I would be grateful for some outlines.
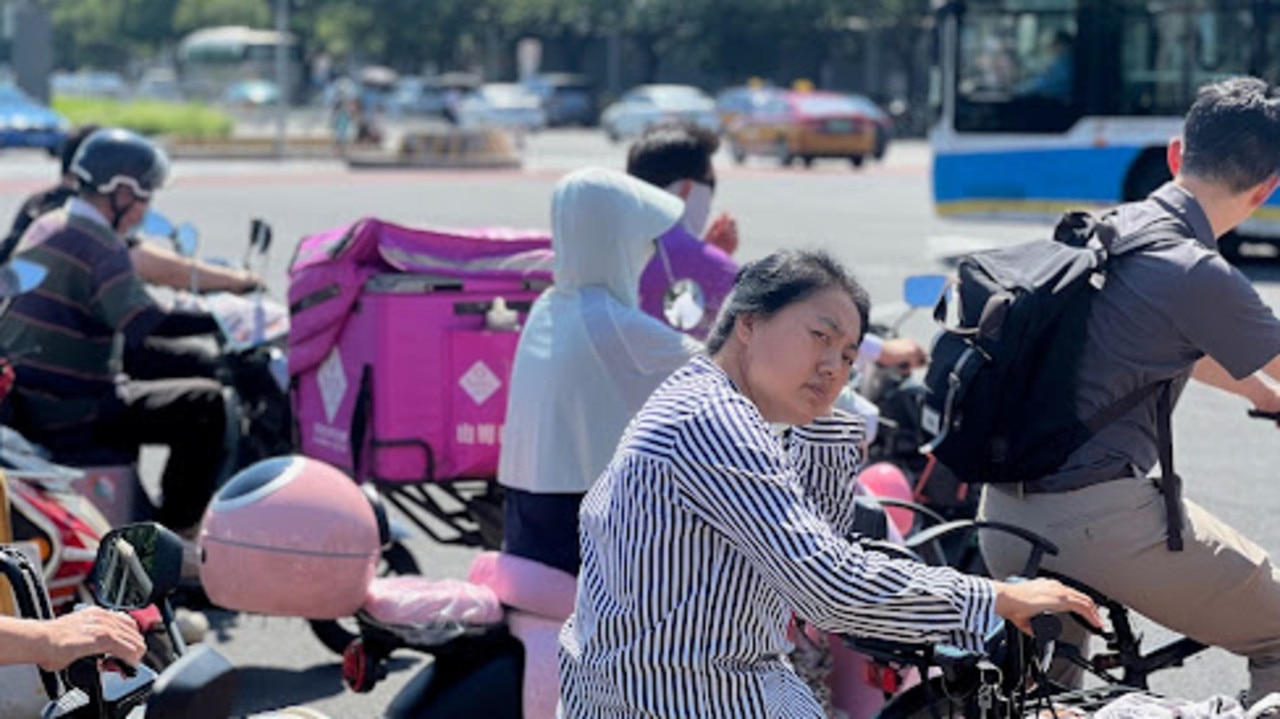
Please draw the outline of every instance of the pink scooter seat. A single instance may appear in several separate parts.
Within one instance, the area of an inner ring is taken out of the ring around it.
[[[490,588],[505,606],[563,623],[573,612],[576,593],[576,579],[564,571],[521,557],[495,552],[483,552],[472,562],[467,581]]]
[[[503,610],[497,595],[487,587],[452,579],[434,580],[419,576],[401,576],[374,579],[369,585],[362,611],[378,623],[390,626],[416,627],[445,625],[480,626],[496,624],[503,620]]]
[[[471,582],[489,587],[510,610],[507,616],[507,623],[512,635],[521,642],[525,650],[525,666],[522,687],[522,716],[526,719],[555,719],[559,696],[558,637],[564,622],[573,611],[576,593],[576,579],[568,573],[522,557],[494,552],[484,552],[473,561],[468,577]]]

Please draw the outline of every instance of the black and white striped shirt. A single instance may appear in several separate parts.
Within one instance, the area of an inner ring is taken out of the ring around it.
[[[675,373],[652,396],[628,428],[610,464],[583,501],[579,516],[583,560],[575,611],[561,633],[562,711],[571,719],[627,717],[823,717],[819,704],[789,665],[787,627],[793,612],[826,631],[912,640],[948,641],[969,647],[995,624],[991,583],[949,570],[892,560],[843,539],[854,518],[852,479],[860,461],[861,419],[831,417],[791,431],[786,443],[779,442],[755,407],[709,359],[699,356]]]

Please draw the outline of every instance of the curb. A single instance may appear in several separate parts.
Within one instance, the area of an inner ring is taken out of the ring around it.
[[[519,169],[522,165],[522,158],[509,134],[498,130],[465,130],[449,129],[408,132],[392,140],[391,147],[348,147],[345,152],[328,137],[310,136],[285,138],[284,159],[344,160],[353,169],[417,168],[422,169]],[[264,160],[277,158],[275,137],[238,137],[216,139],[173,137],[161,138],[161,143],[172,158],[244,160]]]
[[[161,139],[161,143],[172,158],[222,159],[273,159],[277,157],[275,137],[223,138],[219,139],[169,137]],[[283,157],[290,159],[340,159],[340,154],[330,138],[319,137],[286,137]]]
[[[353,168],[376,168],[381,169],[397,167],[427,169],[519,169],[522,165],[522,159],[509,134],[496,130],[470,130],[449,129],[407,132],[394,143],[396,149],[388,151],[353,150],[347,154],[347,165]]]

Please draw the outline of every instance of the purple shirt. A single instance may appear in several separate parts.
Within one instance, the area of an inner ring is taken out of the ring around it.
[[[661,254],[656,251],[642,274],[639,291],[641,307],[645,312],[666,324],[663,312],[665,291],[675,280],[688,279],[695,281],[702,288],[707,310],[702,321],[687,333],[700,340],[704,340],[712,327],[722,304],[731,290],[738,268],[737,263],[725,252],[693,235],[682,224],[678,224],[659,239],[670,261],[672,276],[668,275]]]

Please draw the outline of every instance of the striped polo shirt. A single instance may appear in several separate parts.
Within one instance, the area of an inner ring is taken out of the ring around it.
[[[124,242],[109,227],[96,209],[75,197],[62,208],[46,214],[30,226],[19,243],[16,256],[39,263],[47,269],[47,276],[36,289],[15,298],[0,320],[0,347],[13,356],[18,379],[14,389],[20,398],[24,427],[49,432],[87,424],[97,418],[99,403],[114,393],[115,375],[119,366],[116,333],[146,334],[163,320],[164,314],[148,294],[135,271]]]
[[[824,717],[818,702],[789,664],[788,622],[794,613],[826,631],[901,640],[945,642],[972,648],[997,624],[992,583],[947,569],[890,559],[846,539],[854,519],[854,476],[861,460],[862,419],[844,415],[793,428],[779,441],[756,408],[710,359],[697,356],[655,391],[627,430],[611,462],[585,498],[580,511],[581,568],[575,612],[562,630],[560,658],[563,715],[570,718],[639,717]]]

